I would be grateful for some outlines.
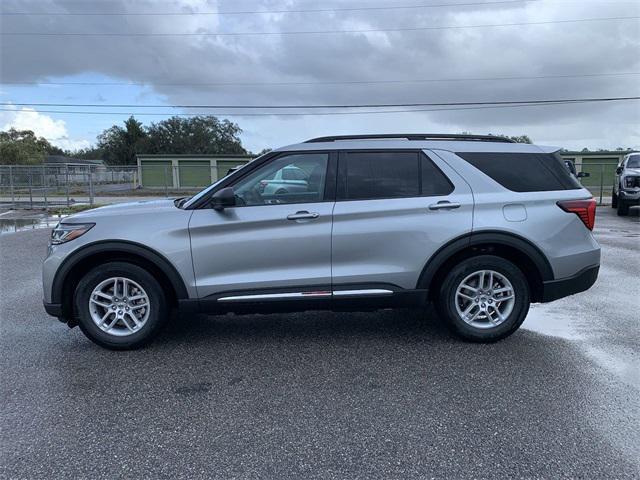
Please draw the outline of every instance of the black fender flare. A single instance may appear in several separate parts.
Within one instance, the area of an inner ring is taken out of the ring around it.
[[[423,268],[416,288],[428,289],[437,271],[452,257],[463,250],[475,245],[492,244],[502,245],[516,249],[527,256],[533,263],[537,269],[542,281],[554,280],[554,275],[549,261],[539,248],[526,239],[518,235],[508,232],[487,230],[487,231],[472,232],[453,239],[434,253]]]
[[[52,303],[62,303],[63,297],[64,285],[69,273],[82,261],[96,254],[101,254],[110,252],[117,253],[124,253],[138,256],[150,262],[161,271],[167,277],[175,292],[178,300],[187,299],[188,295],[184,282],[176,269],[164,256],[153,250],[143,245],[134,242],[118,240],[119,241],[101,241],[88,244],[75,251],[67,257],[58,269],[54,277],[52,288]]]

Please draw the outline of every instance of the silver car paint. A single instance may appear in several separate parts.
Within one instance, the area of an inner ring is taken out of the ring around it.
[[[549,192],[514,192],[507,189],[453,153],[441,150],[433,151],[459,172],[469,183],[473,191],[475,203],[473,226],[473,232],[492,231],[502,231],[518,235],[527,239],[541,250],[550,262],[555,278],[564,278],[574,275],[583,269],[600,263],[600,248],[592,234],[575,214],[565,212],[557,206],[557,201],[590,198],[591,194],[587,189],[565,190]],[[505,218],[504,209],[508,205],[520,205],[527,214],[524,220],[515,222]]]
[[[188,223],[193,211],[177,209],[172,200],[157,200],[126,203],[102,207],[72,215],[64,219],[64,223],[95,223],[94,227],[81,237],[67,243],[51,247],[49,255],[43,263],[44,300],[51,303],[51,289],[56,271],[65,259],[76,251],[93,243],[109,240],[116,241],[120,240],[137,243],[161,254],[174,266],[184,281],[189,296],[195,298],[196,293],[190,249]]]
[[[198,294],[202,298],[222,291],[271,287],[331,285],[331,218],[334,202],[320,202],[299,204],[232,207],[220,212],[210,209],[195,210],[190,223],[193,262]],[[310,220],[288,220],[287,216],[304,211],[318,214],[317,218]]]
[[[551,192],[519,193],[508,191],[452,152],[469,151],[550,153],[556,148],[523,144],[441,141],[409,142],[401,140],[371,141],[361,140],[302,144],[276,149],[282,151],[361,149],[393,149],[412,148],[425,150],[455,184],[456,190],[448,197],[322,203],[230,208],[221,213],[210,209],[184,210],[175,207],[171,200],[141,202],[105,207],[71,216],[63,221],[71,223],[94,222],[95,227],[78,239],[52,248],[43,265],[44,301],[51,302],[51,290],[55,273],[65,258],[88,244],[108,240],[124,240],[147,246],[163,255],[182,276],[190,298],[197,298],[228,290],[330,284],[333,270],[334,283],[383,281],[414,289],[419,274],[436,247],[456,236],[472,231],[497,230],[516,233],[537,245],[547,257],[557,279],[570,276],[582,269],[599,263],[600,248],[576,215],[564,212],[555,204],[559,200],[591,197],[586,189]],[[443,199],[462,203],[460,210],[428,211],[430,201]],[[318,219],[310,221],[291,221],[285,217],[302,210],[319,213]],[[333,263],[331,240],[332,224],[334,230]]]
[[[418,279],[427,260],[443,245],[459,236],[470,232],[472,225],[473,199],[469,185],[444,162],[435,157],[434,161],[454,185],[454,192],[445,196],[425,196],[421,197],[337,202],[334,208],[332,246],[332,276],[334,285],[354,283],[369,283],[374,282],[391,283],[406,289],[416,288]],[[430,210],[429,206],[444,201],[461,204],[459,208],[448,210]]]

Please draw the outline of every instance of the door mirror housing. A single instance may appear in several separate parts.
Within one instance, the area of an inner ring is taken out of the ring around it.
[[[211,207],[215,210],[219,211],[223,210],[228,207],[232,207],[236,205],[236,199],[234,191],[232,187],[227,187],[218,191],[212,196],[211,201]]]
[[[616,174],[618,174],[618,175],[622,173],[623,172],[623,168],[620,166],[616,168]]]

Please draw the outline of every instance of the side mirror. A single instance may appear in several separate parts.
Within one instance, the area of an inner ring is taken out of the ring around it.
[[[211,205],[213,209],[219,211],[223,210],[228,207],[236,206],[236,200],[233,188],[232,187],[228,187],[222,189],[218,191],[212,196],[211,201]]]
[[[579,172],[577,175],[578,178],[581,178],[590,177],[590,173],[588,172]]]
[[[616,170],[616,174],[620,175],[623,171],[623,169],[620,165],[620,167],[617,167]]]

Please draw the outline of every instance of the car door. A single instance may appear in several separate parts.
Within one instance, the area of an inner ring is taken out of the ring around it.
[[[332,279],[334,289],[339,290],[349,286],[359,292],[365,291],[378,292],[386,289],[415,289],[421,272],[429,258],[440,248],[456,237],[471,231],[472,225],[473,199],[470,188],[464,180],[440,158],[420,151],[403,150],[395,151],[371,151],[342,151],[339,156],[337,194],[333,217],[332,256]]]
[[[309,295],[310,289],[319,295],[330,295],[331,226],[335,187],[335,158],[328,152],[282,153],[246,173],[233,183],[236,205],[220,211],[209,208],[194,210],[189,226],[196,286],[199,297],[217,301],[223,296],[226,302],[238,300],[294,298]],[[265,188],[269,181],[281,175],[282,169],[296,167],[308,172],[309,180],[306,190],[293,192],[272,192]],[[330,164],[334,168],[330,174]]]

